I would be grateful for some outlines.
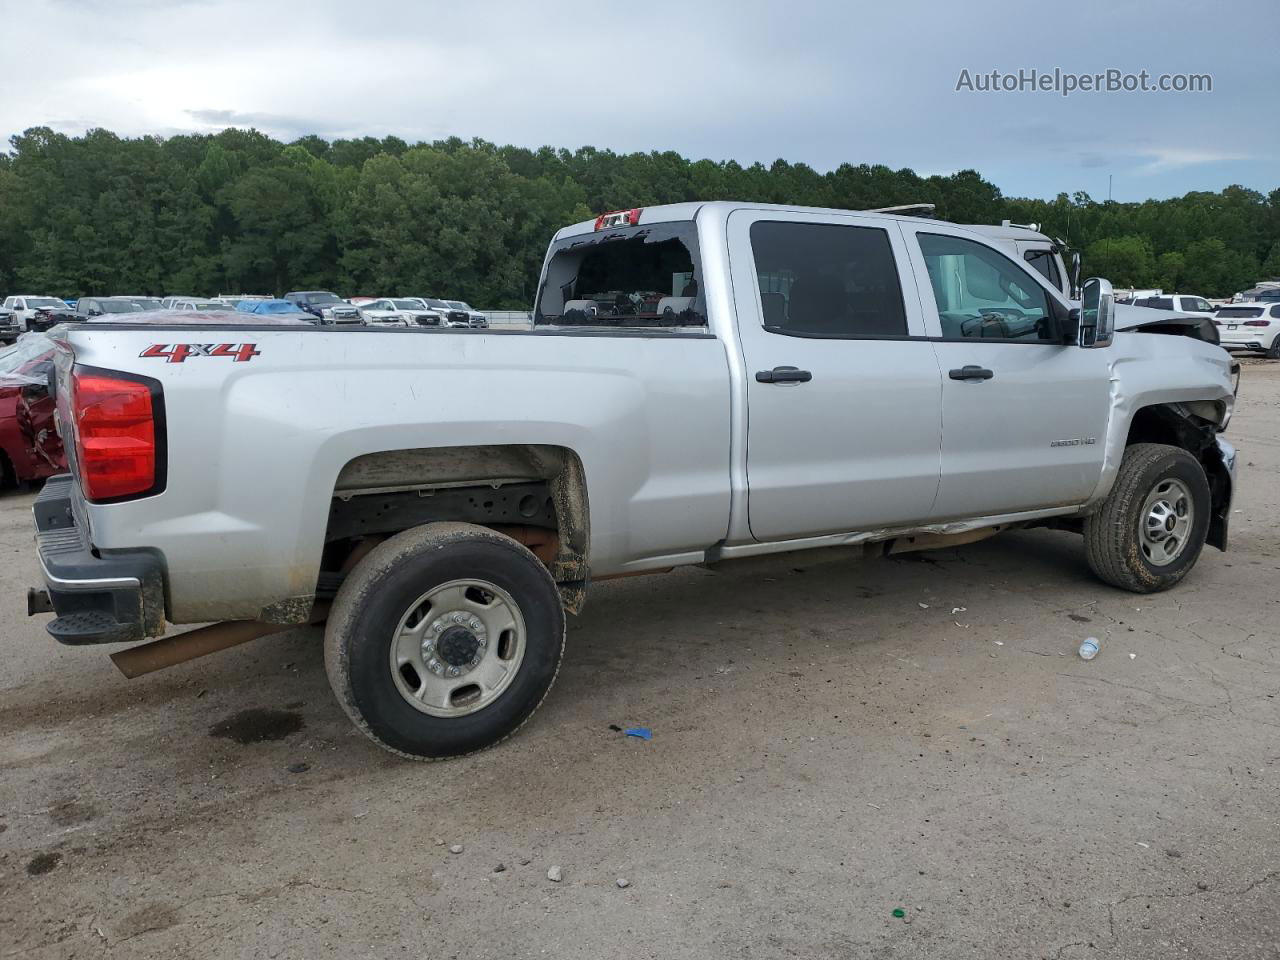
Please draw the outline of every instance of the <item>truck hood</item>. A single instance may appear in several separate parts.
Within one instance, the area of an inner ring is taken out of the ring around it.
[[[1117,303],[1115,307],[1115,330],[1120,331],[1131,331],[1186,336],[1216,345],[1220,343],[1216,326],[1211,318],[1206,316]]]

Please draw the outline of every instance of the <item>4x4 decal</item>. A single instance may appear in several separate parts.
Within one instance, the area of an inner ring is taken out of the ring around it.
[[[170,363],[181,363],[190,357],[230,357],[235,362],[246,362],[261,354],[255,343],[233,344],[228,343],[218,344],[197,344],[179,343],[174,345],[164,344],[152,344],[140,353],[140,357],[147,358],[163,357]]]

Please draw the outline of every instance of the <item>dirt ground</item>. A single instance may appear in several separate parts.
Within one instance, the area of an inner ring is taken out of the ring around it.
[[[26,493],[0,497],[0,624],[0,957],[185,958],[587,958],[824,957],[891,958],[1280,957],[1280,548],[1280,364],[1249,363],[1231,431],[1243,465],[1229,554],[1210,549],[1185,583],[1169,594],[1138,598],[1097,584],[1088,573],[1078,537],[1038,530],[910,559],[854,563],[809,556],[601,584],[571,627],[565,666],[548,702],[514,741],[466,760],[423,765],[388,757],[353,731],[328,691],[317,629],[298,630],[134,681],[122,679],[100,648],[60,648],[25,611],[25,587],[38,581]],[[1075,648],[1089,634],[1102,638],[1098,659],[1082,663]],[[610,727],[650,726],[650,743]]]

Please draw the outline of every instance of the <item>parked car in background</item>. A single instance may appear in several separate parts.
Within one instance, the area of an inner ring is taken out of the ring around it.
[[[164,308],[160,299],[151,297],[126,296],[121,299],[131,299],[136,303],[144,310],[159,310]]]
[[[1192,295],[1171,294],[1165,295],[1141,297],[1132,301],[1133,306],[1144,307],[1212,316],[1217,309],[1201,297]]]
[[[489,327],[488,318],[465,302],[457,300],[445,301],[454,311],[461,311],[467,314],[468,320],[468,325],[472,327]]]
[[[54,422],[55,405],[50,390],[50,379],[53,369],[54,344],[44,334],[29,334],[16,343],[0,352],[0,482],[7,486],[41,480],[66,470],[66,461],[62,443]]]
[[[370,323],[395,326],[442,326],[442,316],[439,312],[427,309],[421,300],[414,298],[382,298],[364,303],[359,307]]]
[[[31,331],[45,332],[60,323],[76,322],[80,320],[75,310],[69,306],[51,307],[40,308],[36,310],[28,324]]]
[[[264,301],[274,299],[271,295],[233,294],[235,295],[219,294],[215,299],[226,303],[238,309],[242,303],[260,301]]]
[[[20,331],[31,329],[30,323],[37,310],[50,308],[59,309],[64,309],[68,305],[61,299],[48,296],[20,295],[6,297],[3,306],[8,309],[12,310],[19,320]]]
[[[14,343],[23,332],[20,318],[12,309],[5,307],[0,307],[0,343]]]
[[[421,298],[430,309],[441,314],[444,326],[458,328],[468,328],[474,326],[487,326],[487,319],[483,324],[473,323],[471,314],[464,304],[460,306],[454,306],[454,302],[447,301],[436,298]]]
[[[1228,350],[1264,353],[1269,359],[1280,360],[1280,299],[1274,302],[1261,302],[1232,304],[1219,309],[1214,317],[1221,345]]]
[[[293,302],[281,299],[257,299],[253,300],[242,300],[236,307],[236,312],[261,317],[269,316],[285,318],[290,317],[317,325],[321,322],[312,314],[303,310]]]
[[[1243,302],[1280,302],[1280,280],[1261,281],[1251,288],[1236,294],[1232,297],[1232,302],[1236,303]]]
[[[143,312],[143,308],[132,298],[114,297],[81,297],[78,302],[75,312],[75,319],[82,321],[104,316],[111,317],[121,314],[125,314]]]
[[[285,294],[285,299],[294,303],[302,309],[320,319],[321,323],[327,325],[357,325],[365,322],[359,308],[343,300],[334,293],[327,291],[293,291]]]
[[[196,311],[206,313],[235,312],[235,307],[223,301],[216,299],[174,299],[167,309],[178,311]]]

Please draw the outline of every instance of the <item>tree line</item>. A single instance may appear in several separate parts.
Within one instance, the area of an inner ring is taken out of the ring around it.
[[[546,244],[555,229],[607,210],[694,200],[729,199],[855,209],[924,202],[936,204],[938,217],[961,223],[1033,222],[1083,253],[1085,274],[1107,276],[1118,286],[1154,287],[1222,297],[1280,273],[1280,188],[1265,195],[1239,186],[1142,203],[1097,202],[1084,193],[1060,194],[1052,201],[1009,198],[974,170],[929,177],[880,165],[846,164],[826,173],[778,159],[770,165],[688,159],[674,152],[620,154],[590,147],[535,150],[456,138],[412,145],[394,136],[328,141],[312,135],[286,144],[253,130],[227,129],[213,135],[126,138],[98,128],[75,138],[39,126],[11,138],[9,152],[0,154],[0,290],[60,295],[265,293],[278,295],[290,289],[333,289],[343,294],[455,296],[492,309],[522,309],[531,305]]]

